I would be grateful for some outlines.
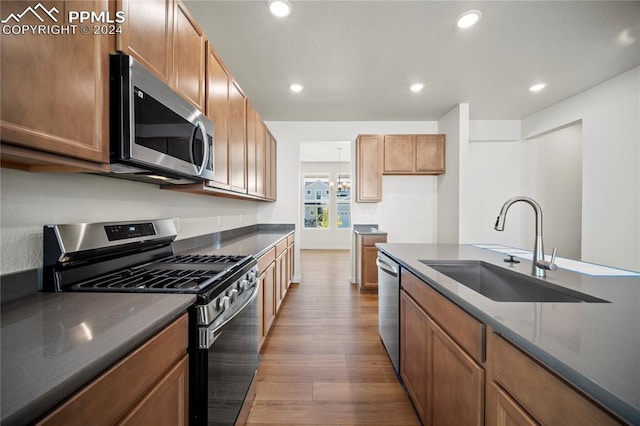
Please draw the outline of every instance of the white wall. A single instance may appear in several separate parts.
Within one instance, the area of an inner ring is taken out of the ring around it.
[[[543,213],[543,231],[545,252],[550,253],[554,247],[558,249],[558,256],[574,259],[581,259],[582,197],[582,129],[581,122],[539,137],[522,141],[521,194],[531,197],[541,205]],[[535,215],[533,209],[526,205],[520,205],[521,215],[521,246],[532,250],[534,246]],[[515,211],[509,213],[509,219],[516,215]]]
[[[467,171],[465,165],[468,152],[469,136],[469,104],[459,104],[438,121],[439,133],[446,133],[445,173],[438,176],[437,243],[460,243],[461,228],[469,225],[461,221],[461,213],[466,211],[466,201],[463,194],[466,190],[464,183],[466,181]]]
[[[523,137],[528,138],[546,133],[581,120],[583,149],[582,170],[582,259],[587,261],[640,271],[640,124],[640,66],[584,92],[523,119],[522,123]]]
[[[128,181],[108,177],[84,174],[34,173],[2,168],[0,172],[0,236],[0,274],[8,273],[42,266],[42,227],[47,224],[132,220],[156,218],[176,218],[179,229],[179,239],[257,223],[258,211],[257,202],[228,199],[220,197],[204,196],[159,189],[157,185]]]

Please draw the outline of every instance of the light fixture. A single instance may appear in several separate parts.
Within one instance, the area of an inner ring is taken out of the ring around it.
[[[287,0],[269,0],[268,5],[269,3],[269,9],[271,13],[275,16],[280,17],[285,17],[289,15],[292,11],[292,7],[291,3]]]
[[[421,82],[416,82],[418,83],[415,83],[410,86],[410,90],[413,92],[420,92],[425,86],[425,84]]]
[[[535,84],[530,87],[529,86],[529,91],[534,92],[538,92],[544,89],[547,85],[548,84],[544,82],[540,82]]]
[[[298,84],[291,84],[290,86],[290,90],[297,93],[302,91],[304,88],[302,85]]]
[[[456,21],[457,28],[465,29],[470,27],[476,24],[480,20],[482,13],[478,10],[471,10],[465,12],[458,17]]]
[[[340,167],[341,161],[341,153],[342,147],[338,147],[337,149],[338,153],[338,165],[337,182],[337,186],[336,184],[338,195],[345,194],[343,195],[348,195],[350,191],[351,187],[351,183],[348,181],[342,182],[341,179]]]

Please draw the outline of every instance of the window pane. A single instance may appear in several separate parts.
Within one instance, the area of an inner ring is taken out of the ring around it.
[[[339,202],[337,205],[337,229],[345,229],[351,228],[351,206],[349,202]]]
[[[337,191],[336,190],[338,202],[343,201],[351,200],[351,191],[352,187],[351,182],[351,178],[350,174],[342,174],[342,173],[338,175],[338,181],[336,185]]]
[[[340,173],[338,176],[338,181],[336,185],[337,191],[336,190],[337,202],[337,228],[340,229],[351,228],[351,187],[352,189],[351,180],[351,174],[344,174]]]
[[[329,176],[309,176],[304,178],[304,228],[329,228]]]

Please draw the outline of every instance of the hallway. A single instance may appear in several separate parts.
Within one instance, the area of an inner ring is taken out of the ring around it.
[[[301,250],[301,271],[302,283],[291,286],[269,338],[264,347],[262,363],[259,368],[256,399],[249,416],[249,425],[284,425],[321,424],[360,425],[373,424],[414,425],[419,424],[410,402],[398,381],[378,336],[377,323],[377,296],[373,294],[359,294],[356,288],[348,283],[349,271],[349,250]]]

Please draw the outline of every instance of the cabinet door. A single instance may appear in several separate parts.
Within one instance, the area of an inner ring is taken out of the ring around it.
[[[122,26],[123,32],[116,36],[116,46],[117,50],[131,55],[166,83],[171,84],[173,57],[173,24],[174,12],[172,0],[147,0],[143,1],[131,0],[118,0],[116,4],[117,10],[123,10],[126,14],[126,19]]]
[[[230,81],[229,86],[229,147],[230,161],[229,161],[231,181],[231,189],[236,192],[247,193],[247,187],[246,166],[247,156],[246,135],[245,131],[246,127],[246,107],[245,98],[235,81]]]
[[[246,146],[247,152],[246,157],[247,179],[247,192],[250,194],[256,194],[256,130],[257,115],[251,103],[247,100],[246,105]]]
[[[445,165],[445,135],[416,135],[416,158],[415,167],[417,173],[426,174],[439,174],[444,173]]]
[[[275,138],[269,132],[269,150],[268,175],[268,187],[267,198],[275,201],[277,198],[277,142]]]
[[[400,370],[403,381],[412,400],[420,418],[425,425],[427,423],[425,416],[427,412],[428,384],[429,379],[427,367],[429,327],[428,317],[420,308],[405,292],[401,290],[400,311],[400,340],[401,344],[400,357]]]
[[[172,67],[173,77],[172,85],[175,90],[201,110],[205,111],[205,61],[206,57],[205,50],[206,39],[202,30],[181,1],[176,1],[175,6],[173,44],[173,63]]]
[[[275,270],[276,268],[276,276],[274,289],[275,291],[275,302],[276,306],[275,310],[276,314],[279,311],[283,296],[282,287],[283,289],[283,282],[285,278],[284,269],[284,258],[285,260],[284,253],[276,259]]]
[[[262,197],[266,197],[265,178],[265,174],[266,168],[265,164],[266,150],[266,127],[259,115],[257,115],[256,128],[255,159],[255,195]]]
[[[360,288],[362,290],[377,290],[378,278],[376,260],[378,252],[377,247],[366,246],[362,246],[362,278]]]
[[[382,199],[381,186],[382,172],[382,136],[378,135],[360,135],[357,140],[356,149],[356,202],[380,202]]]
[[[98,163],[107,163],[109,159],[108,125],[109,49],[109,37],[101,35],[60,34],[47,36],[15,35],[3,35],[0,39],[0,81],[1,99],[0,112],[2,141],[13,145],[3,146],[3,164],[8,165],[7,160],[30,165],[50,164],[35,153],[36,162],[31,163],[27,154],[23,163],[20,159],[20,147],[42,152],[58,154],[64,158],[84,160],[95,164],[78,162],[77,166],[96,170],[100,168]],[[50,9],[55,7],[58,11],[57,17],[61,20],[68,15],[69,10],[93,10],[97,12],[109,10],[108,1],[42,1],[43,6]],[[22,13],[28,3],[23,1],[2,1],[2,16]],[[32,13],[22,17],[20,24],[29,25],[42,24]]]
[[[428,367],[427,375],[429,379],[427,425],[482,425],[484,420],[484,370],[437,325],[429,318],[428,325],[429,332],[427,361]]]
[[[213,49],[210,47],[208,52],[207,61],[207,114],[214,124],[214,179],[207,184],[210,186],[230,190],[228,125],[229,117],[229,78],[227,73],[214,53]]]
[[[295,244],[292,243],[288,248],[288,270],[287,289],[288,289],[292,282],[294,276],[295,260]]]
[[[414,172],[415,168],[415,139],[414,135],[384,135],[384,173],[396,173],[401,174]]]
[[[188,356],[186,356],[172,368],[149,392],[140,403],[135,406],[132,410],[119,424],[126,425],[140,425],[144,424],[155,425],[160,425],[164,424],[180,426],[188,424],[188,403],[189,405],[188,392],[189,383],[188,374]]]
[[[539,424],[532,418],[498,385],[494,381],[491,385],[488,390],[486,405],[487,415],[487,424],[498,426],[535,426]]]
[[[271,263],[269,266],[261,276],[261,283],[263,291],[263,337],[267,336],[275,318],[275,293],[276,271],[275,263]]]

